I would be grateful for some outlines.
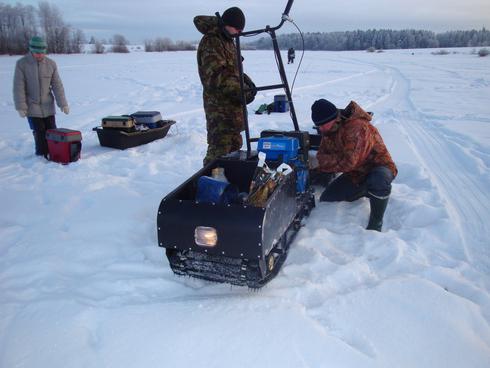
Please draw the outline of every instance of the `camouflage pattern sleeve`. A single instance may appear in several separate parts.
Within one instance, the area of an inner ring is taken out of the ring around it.
[[[374,142],[370,134],[369,127],[363,121],[357,121],[350,124],[337,139],[341,139],[336,146],[341,148],[337,152],[333,152],[328,146],[328,141],[324,139],[321,144],[317,155],[319,163],[320,170],[326,172],[348,172],[353,171],[360,167],[366,160],[373,147]]]
[[[318,168],[321,171],[334,173],[339,172],[334,169],[337,167],[338,159],[337,160],[338,155],[335,151],[334,146],[331,137],[323,137],[321,141],[320,146],[317,152]]]
[[[240,86],[238,78],[238,73],[235,66],[234,53],[227,52],[227,51],[220,39],[215,37],[209,37],[202,46],[201,59],[203,83],[208,90],[218,91],[235,101],[240,101]]]

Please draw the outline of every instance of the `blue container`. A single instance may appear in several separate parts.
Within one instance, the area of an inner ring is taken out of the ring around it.
[[[296,174],[296,189],[297,193],[304,193],[306,190],[309,177],[309,172],[308,168],[301,160],[297,159],[290,161],[290,163],[294,166],[294,170]]]
[[[286,95],[275,95],[274,98],[274,112],[285,112],[289,111],[289,103],[288,103]]]
[[[238,197],[238,190],[236,186],[227,182],[222,181],[211,177],[205,176],[201,176],[198,180],[196,199],[196,202],[221,204],[225,205],[233,203],[237,201]]]
[[[136,124],[152,124],[157,123],[157,122],[162,120],[161,112],[157,111],[139,111],[129,115],[132,117],[136,120]]]
[[[273,136],[269,137],[264,137],[259,139],[258,144],[258,151],[266,153],[266,160],[281,161],[287,163],[292,160],[297,158],[299,146],[299,142],[297,138],[282,136]]]

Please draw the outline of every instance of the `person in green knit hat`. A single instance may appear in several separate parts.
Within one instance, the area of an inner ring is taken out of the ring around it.
[[[47,45],[43,38],[38,36],[33,36],[29,43],[29,53],[17,61],[15,69],[13,85],[13,95],[15,107],[20,117],[24,118],[26,117],[33,132],[36,155],[41,155],[47,158],[48,152],[48,145],[46,139],[46,130],[56,128],[55,115],[55,101],[60,110],[66,114],[69,114],[69,106],[65,96],[64,88],[55,62],[46,56],[47,50]]]

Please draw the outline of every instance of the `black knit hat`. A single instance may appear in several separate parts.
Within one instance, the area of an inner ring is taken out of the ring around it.
[[[320,126],[335,119],[338,115],[338,111],[335,105],[329,101],[323,99],[319,99],[312,104],[311,111],[311,116],[312,120],[316,126]]]
[[[232,7],[224,11],[222,17],[221,17],[224,25],[231,26],[239,30],[243,30],[245,26],[245,18],[244,14],[240,8],[236,7]]]

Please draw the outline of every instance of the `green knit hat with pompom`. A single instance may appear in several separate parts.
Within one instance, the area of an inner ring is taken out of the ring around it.
[[[32,37],[29,43],[29,49],[32,53],[45,54],[47,50],[47,46],[46,42],[42,38],[38,36],[33,36],[35,37]]]

